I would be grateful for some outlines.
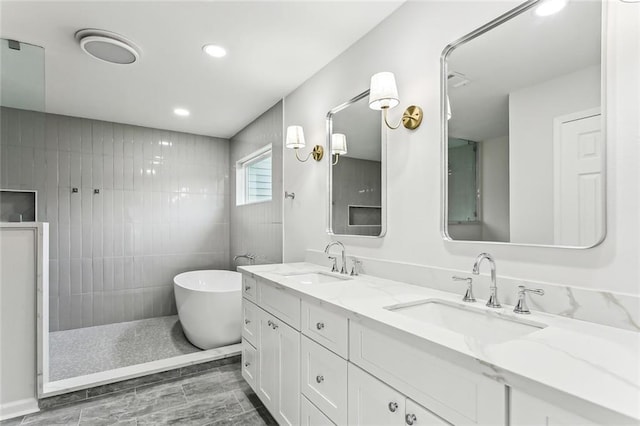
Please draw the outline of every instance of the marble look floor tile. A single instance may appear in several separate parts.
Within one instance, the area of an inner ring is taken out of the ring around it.
[[[77,425],[79,421],[81,411],[80,408],[73,406],[66,406],[58,408],[43,411],[31,415],[25,416],[21,424],[23,425],[38,426],[48,426]]]
[[[252,411],[263,406],[257,395],[252,389],[248,388],[248,390],[242,389],[237,389],[233,391],[234,395],[235,395],[244,411],[247,412]]]
[[[15,426],[20,425],[20,424],[22,421],[24,416],[20,416],[20,417],[0,421],[0,426]]]
[[[233,417],[244,412],[233,392],[228,392],[202,398],[183,406],[168,410],[160,411],[146,416],[138,417],[137,422],[138,426],[147,425],[164,425],[175,424],[197,426],[207,425],[219,419]]]
[[[176,369],[177,370],[172,370],[148,375],[132,379],[96,387],[88,389],[87,393],[89,398],[96,396],[103,395],[127,389],[132,389],[141,386],[161,382],[180,377],[180,371]]]
[[[135,394],[130,394],[118,400],[106,402],[106,403],[83,409],[80,421],[80,424],[87,425],[107,425],[125,421],[166,409],[186,404],[187,402],[182,389],[181,385],[167,386],[153,387],[141,390],[136,389]]]
[[[278,426],[277,422],[273,418],[264,407],[249,412],[240,414],[236,416],[226,418],[222,418],[207,426]]]
[[[87,398],[87,390],[79,390],[81,391],[72,392],[61,395],[51,397],[42,399],[41,398],[38,402],[40,409],[46,409],[71,403],[83,400]]]

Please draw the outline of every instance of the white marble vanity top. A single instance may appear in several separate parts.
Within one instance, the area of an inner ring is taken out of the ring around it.
[[[304,299],[318,301],[332,305],[351,318],[371,326],[390,327],[404,332],[411,338],[418,338],[456,355],[466,356],[491,370],[496,379],[508,384],[521,383],[544,386],[640,421],[640,333],[533,311],[531,315],[515,315],[512,306],[503,305],[500,309],[485,308],[483,299],[473,303],[474,307],[547,325],[544,329],[502,343],[484,344],[445,329],[384,309],[389,306],[432,298],[459,303],[462,295],[365,275],[347,281],[315,284],[299,284],[284,276],[305,272],[328,272],[328,268],[309,263],[244,266],[237,269],[241,271],[287,288]]]

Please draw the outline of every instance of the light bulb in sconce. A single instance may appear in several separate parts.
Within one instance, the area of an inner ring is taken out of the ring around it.
[[[320,145],[315,145],[312,151],[304,159],[299,157],[298,150],[305,147],[306,143],[302,126],[296,125],[292,125],[287,127],[285,143],[286,148],[294,149],[297,160],[301,162],[306,162],[311,157],[318,162],[323,158],[324,148]]]
[[[333,133],[331,140],[331,152],[334,157],[334,161],[331,165],[336,165],[338,162],[341,155],[347,155],[347,143],[345,134],[337,133]]]
[[[414,130],[418,128],[422,122],[423,116],[422,110],[419,106],[411,105],[404,111],[401,122],[394,126],[388,123],[387,114],[388,110],[399,105],[399,97],[395,77],[393,73],[389,72],[380,72],[371,77],[369,100],[369,107],[374,110],[381,110],[383,114],[384,122],[387,127],[391,129],[398,129],[401,123],[406,129]]]

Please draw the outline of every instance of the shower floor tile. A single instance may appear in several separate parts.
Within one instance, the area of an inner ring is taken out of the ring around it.
[[[49,333],[50,381],[55,381],[168,358],[201,351],[200,349],[190,344],[185,336],[176,315],[135,321],[54,332]]]

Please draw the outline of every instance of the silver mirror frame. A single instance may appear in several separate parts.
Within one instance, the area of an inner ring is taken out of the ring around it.
[[[346,234],[335,234],[333,231],[333,216],[332,212],[333,198],[332,183],[333,185],[333,174],[331,148],[331,135],[333,132],[333,116],[337,113],[360,101],[368,96],[370,91],[368,89],[353,98],[331,109],[326,116],[326,137],[327,157],[328,171],[327,194],[328,203],[327,210],[327,232],[330,236],[341,237],[375,239],[383,238],[386,235],[387,229],[387,133],[382,120],[380,125],[381,141],[381,234],[375,236]]]
[[[451,53],[457,48],[469,41],[497,27],[501,24],[515,17],[536,6],[544,0],[529,0],[446,46],[441,55],[440,98],[441,148],[441,208],[440,229],[443,240],[448,243],[456,243],[468,245],[473,244],[486,244],[494,246],[509,246],[536,247],[585,250],[595,247],[603,242],[607,234],[607,158],[607,149],[605,144],[604,156],[605,170],[603,181],[603,192],[602,196],[604,208],[602,216],[602,237],[591,246],[577,246],[537,244],[468,240],[455,240],[448,234],[448,176],[446,164],[448,164],[448,125],[446,100],[447,96],[447,60]],[[601,0],[601,86],[600,90],[601,96],[601,126],[605,142],[607,144],[607,104],[606,91],[607,69],[606,65],[607,51],[607,0]]]

